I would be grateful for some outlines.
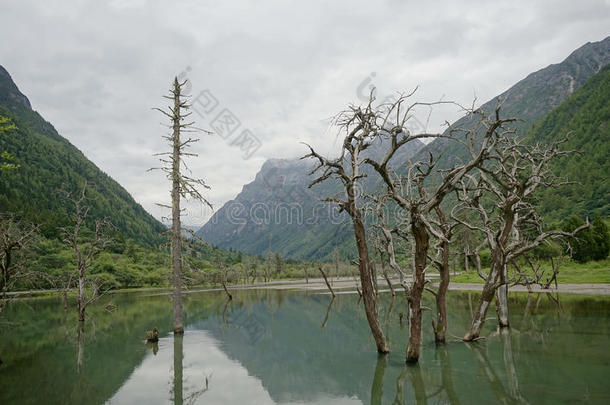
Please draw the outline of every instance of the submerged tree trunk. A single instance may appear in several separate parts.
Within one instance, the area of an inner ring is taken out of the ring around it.
[[[437,322],[434,328],[435,340],[437,344],[446,342],[447,329],[448,327],[446,301],[446,296],[450,280],[449,257],[449,241],[443,241],[441,245],[442,252],[441,265],[439,268],[439,273],[440,277],[439,286],[436,295]]]
[[[497,306],[496,310],[497,310],[498,323],[499,327],[504,328],[509,327],[509,318],[508,295],[508,285],[504,284],[499,287],[496,292]]]
[[[509,326],[509,318],[508,295],[508,291],[509,287],[507,283],[507,267],[508,266],[504,265],[502,270],[501,281],[503,284],[499,286],[496,292],[496,298],[497,308],[496,306],[499,327],[504,328]]]
[[[497,238],[494,246],[492,246],[490,271],[486,279],[481,296],[469,330],[463,338],[464,341],[471,341],[478,338],[485,320],[486,315],[497,289],[506,285],[506,273],[507,269],[505,248],[514,229],[515,214],[512,210],[512,206],[509,206],[504,209],[502,230]],[[506,305],[506,324],[508,327],[508,308]],[[480,267],[480,260],[476,265]]]
[[[389,348],[386,342],[385,337],[379,323],[376,305],[376,299],[371,276],[368,248],[366,241],[365,229],[361,219],[359,211],[353,211],[352,217],[356,242],[359,256],[359,266],[360,278],[362,289],[362,297],[364,301],[365,311],[369,325],[377,347],[378,352],[383,353],[389,353]]]
[[[370,265],[371,273],[371,277],[373,284],[375,296],[377,297],[379,293],[377,279],[377,272],[376,265],[374,261],[371,261]]]
[[[79,321],[77,327],[77,342],[78,346],[77,357],[77,372],[80,373],[83,364],[84,354],[84,342],[85,338],[84,327],[84,321]]]
[[[492,263],[492,267],[484,285],[483,290],[479,299],[475,313],[469,330],[463,338],[464,341],[471,341],[477,339],[480,335],[481,330],[485,321],[486,315],[490,305],[494,297],[496,289],[496,286],[499,276],[498,264]]]
[[[330,283],[329,282],[327,277],[321,266],[318,267],[318,268],[321,273],[326,284],[333,298],[335,297],[335,294],[333,289]]]
[[[174,334],[174,344],[173,349],[174,353],[173,360],[174,364],[173,393],[173,399],[175,405],[183,405],[183,334]]]
[[[222,280],[222,285],[225,292],[227,296],[229,302],[230,301],[233,299],[233,298],[228,289],[226,285],[226,282],[224,278]]]
[[[412,218],[412,231],[415,238],[415,268],[413,284],[408,297],[409,307],[409,338],[406,359],[406,363],[415,363],[418,361],[420,354],[422,334],[422,315],[421,300],[425,284],[425,271],[429,241],[429,236],[424,224],[418,218]]]
[[[449,240],[451,237],[451,229],[448,225],[445,216],[440,206],[435,209],[446,239],[439,241],[440,245],[441,255],[440,260],[437,264],[440,278],[438,288],[435,296],[436,304],[437,320],[434,326],[435,341],[438,345],[446,342],[446,338],[448,325],[446,302],[446,296],[450,280],[450,272],[449,263],[450,251]]]
[[[79,322],[85,322],[86,293],[85,274],[84,266],[79,264],[79,268],[78,291],[78,318]]]
[[[173,292],[173,329],[175,334],[180,334],[184,333],[183,318],[182,293],[182,253],[181,242],[182,244],[180,209],[180,168],[181,146],[180,133],[181,125],[180,118],[178,113],[181,107],[180,105],[181,87],[175,78],[173,95],[174,97],[174,108],[175,114],[173,120],[173,130],[172,139],[173,143],[172,162],[172,189],[171,193],[172,203],[172,242],[171,247],[174,291]]]
[[[383,275],[388,285],[391,292],[392,297],[395,297],[395,292],[391,281],[384,266],[383,271]]]

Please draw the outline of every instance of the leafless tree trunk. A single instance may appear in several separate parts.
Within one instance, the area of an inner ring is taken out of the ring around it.
[[[550,285],[554,282],[557,289],[558,285],[557,277],[559,272],[560,264],[560,259],[555,260],[552,256],[551,258],[552,274],[550,278],[541,286],[544,289],[549,289]]]
[[[323,277],[326,284],[333,298],[335,297],[335,294],[333,289],[330,283],[329,282],[327,277],[321,266],[318,267],[318,268]]]
[[[75,196],[66,191],[62,191],[65,200],[75,207],[72,216],[73,225],[69,228],[61,228],[64,243],[71,248],[74,253],[76,263],[77,283],[78,293],[77,300],[78,318],[80,322],[85,322],[85,317],[86,307],[101,296],[100,292],[101,287],[95,280],[91,280],[88,276],[88,271],[95,259],[110,243],[110,239],[106,237],[106,230],[113,225],[106,219],[99,219],[95,221],[95,226],[94,233],[91,240],[85,241],[81,234],[89,215],[89,208],[86,204],[86,199],[87,183],[85,182],[81,191]],[[87,292],[88,287],[92,290],[90,296]]]
[[[499,106],[491,118],[480,110],[464,109],[475,118],[477,114],[481,118],[472,130],[453,129],[449,136],[437,134],[412,134],[405,128],[405,124],[412,115],[415,108],[422,105],[429,107],[438,104],[451,102],[415,103],[405,106],[407,98],[414,93],[403,96],[384,111],[367,109],[366,114],[356,115],[352,120],[363,123],[364,128],[369,128],[368,139],[379,139],[390,144],[384,156],[377,161],[371,158],[365,159],[365,163],[371,166],[379,174],[386,186],[388,195],[404,213],[404,217],[409,219],[409,230],[411,237],[402,236],[399,228],[388,233],[396,232],[404,239],[412,241],[414,268],[413,281],[410,287],[406,286],[409,308],[409,343],[406,362],[417,362],[420,354],[422,319],[421,302],[422,294],[426,284],[425,277],[430,240],[432,236],[441,240],[446,239],[439,224],[434,222],[431,214],[438,211],[446,196],[456,190],[463,178],[476,168],[482,165],[493,151],[498,138],[497,133],[507,124],[515,119],[500,119],[499,114]],[[408,143],[422,137],[446,137],[459,142],[468,147],[469,159],[464,164],[457,164],[447,170],[435,171],[436,162],[431,154],[428,162],[417,162],[409,167],[406,177],[397,174],[390,169],[389,163],[399,149]],[[430,187],[426,180],[434,173],[441,177],[434,187]],[[440,308],[441,319],[446,323],[446,308]],[[448,284],[449,270],[443,282],[443,288]],[[445,305],[442,293],[438,305]],[[439,337],[442,341],[443,326],[439,325],[441,331]],[[479,142],[475,141],[478,133],[482,133]],[[386,236],[386,243],[390,239]]]
[[[385,266],[385,262],[383,256],[384,255],[380,255],[383,275],[389,288],[391,292],[391,296],[394,297],[395,297],[395,292],[390,278],[389,277],[387,270]]]
[[[173,371],[174,369],[173,388],[172,392],[173,394],[173,401],[175,405],[182,405],[183,403],[183,333],[174,334],[173,357]]]
[[[416,217],[412,217],[411,222],[412,232],[415,238],[415,272],[413,276],[413,283],[408,296],[409,308],[409,340],[406,357],[407,363],[417,362],[419,358],[420,354],[422,331],[422,316],[421,299],[425,284],[425,273],[429,241],[428,231],[425,229],[425,225]]]
[[[186,148],[199,139],[190,138],[183,140],[180,135],[184,132],[191,132],[195,131],[206,132],[193,127],[194,122],[183,122],[192,112],[185,112],[191,107],[185,99],[186,95],[183,94],[183,88],[187,82],[180,82],[175,77],[169,95],[164,97],[172,101],[172,105],[166,110],[158,108],[153,108],[162,113],[170,120],[172,133],[164,137],[171,144],[171,152],[160,153],[162,166],[151,170],[158,169],[163,171],[171,181],[171,207],[164,205],[164,207],[171,208],[172,214],[171,241],[171,255],[173,282],[173,326],[174,334],[184,334],[182,294],[182,241],[181,212],[180,204],[183,197],[189,197],[202,202],[212,208],[210,204],[198,190],[199,186],[209,190],[209,186],[201,179],[192,178],[183,174],[181,170],[181,165],[185,166],[182,156],[198,156],[195,154],[186,152]]]
[[[445,343],[446,339],[448,323],[447,319],[446,296],[450,280],[449,257],[449,241],[441,241],[441,264],[439,267],[439,273],[440,277],[438,290],[435,295],[437,315],[437,321],[434,330],[436,343]]]
[[[371,274],[371,278],[372,278],[375,296],[377,297],[379,293],[379,289],[377,279],[377,271],[376,264],[373,257],[370,264]]]
[[[508,294],[508,284],[506,283],[496,289],[496,294],[498,325],[500,328],[504,328],[509,327],[509,317]],[[506,268],[508,266],[505,266],[504,275],[504,279],[508,279]]]
[[[589,226],[588,222],[571,233],[556,231],[543,231],[543,225],[532,202],[533,195],[541,186],[554,187],[567,183],[558,181],[553,175],[549,165],[552,159],[571,152],[561,150],[560,145],[566,140],[561,140],[546,147],[538,145],[524,145],[517,137],[507,136],[500,138],[493,153],[490,157],[489,164],[478,168],[477,176],[470,176],[461,184],[461,190],[457,193],[460,203],[453,208],[452,218],[469,229],[483,234],[491,251],[491,266],[489,274],[485,275],[480,271],[480,262],[476,251],[475,255],[478,274],[486,280],[470,327],[463,339],[467,341],[478,338],[491,302],[496,294],[499,327],[509,327],[508,312],[508,287],[513,281],[508,278],[508,263],[517,263],[517,259],[538,246],[547,239],[576,236],[574,235]],[[461,210],[469,210],[479,215],[480,223],[470,223],[455,214]]]
[[[370,328],[377,345],[377,350],[381,353],[389,353],[389,348],[386,342],[385,337],[379,323],[376,305],[376,298],[374,293],[374,289],[371,277],[369,257],[364,226],[362,222],[359,210],[356,210],[354,205],[354,216],[352,217],[357,247],[359,254],[359,260],[360,282],[362,287],[362,291],[361,295],[364,301],[365,310]]]
[[[443,238],[438,238],[437,245],[437,257],[434,262],[438,269],[440,278],[438,288],[436,292],[432,291],[435,297],[436,305],[437,319],[436,324],[433,323],[436,344],[441,344],[446,342],[448,323],[446,303],[446,297],[450,281],[450,270],[449,266],[450,248],[449,242],[452,238],[453,226],[449,224],[442,209],[438,205],[435,209],[438,221],[438,225]]]
[[[226,284],[228,279],[229,267],[225,264],[220,262],[220,259],[218,259],[218,265],[220,273],[220,281],[224,291],[226,293],[228,301],[231,301],[233,298],[228,289]]]
[[[77,327],[77,374],[81,372],[83,366],[84,354],[85,338],[84,321],[79,320]]]
[[[232,295],[228,290],[227,288],[225,279],[223,277],[222,281],[222,285],[225,292],[229,301],[231,301],[233,299]]]
[[[370,265],[369,252],[366,237],[366,232],[358,202],[358,193],[359,181],[363,176],[360,172],[360,167],[363,163],[360,153],[368,147],[366,138],[360,132],[363,126],[359,125],[354,129],[350,128],[350,121],[339,122],[342,129],[346,131],[341,154],[337,159],[330,160],[315,152],[313,148],[308,145],[311,152],[302,158],[314,158],[318,164],[310,174],[321,173],[317,178],[310,183],[309,188],[330,178],[339,179],[345,187],[346,200],[330,197],[323,199],[338,205],[342,211],[346,211],[351,216],[358,255],[358,266],[366,316],[379,353],[388,353],[389,349],[378,319],[377,306]],[[349,171],[345,169],[344,165],[349,167]],[[338,121],[343,118],[339,116]],[[350,117],[345,117],[348,121]]]
[[[180,334],[184,333],[183,316],[182,289],[182,238],[180,201],[181,200],[180,185],[181,135],[180,137],[182,115],[180,114],[181,108],[181,87],[176,77],[174,84],[172,93],[173,97],[172,132],[172,171],[171,175],[172,185],[171,193],[172,207],[171,250],[171,255],[173,282],[173,326],[174,334]]]

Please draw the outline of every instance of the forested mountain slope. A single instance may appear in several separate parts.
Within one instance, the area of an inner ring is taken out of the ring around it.
[[[16,125],[16,129],[7,132],[0,136],[0,151],[6,151],[12,154],[20,168],[0,174],[0,211],[20,213],[30,220],[40,224],[44,235],[50,237],[57,235],[57,227],[65,223],[68,205],[60,197],[57,192],[59,188],[71,191],[79,190],[85,181],[91,186],[89,192],[90,218],[108,217],[124,236],[146,244],[157,244],[160,240],[160,233],[166,228],[142,208],[123,187],[102,171],[71,143],[60,135],[49,122],[45,121],[39,113],[33,110],[27,97],[21,93],[7,71],[0,65],[0,116],[6,116]]]
[[[539,202],[542,214],[551,220],[559,221],[571,215],[577,215],[581,217],[598,213],[603,217],[610,218],[610,65],[607,65],[558,107],[534,125],[527,135],[527,141],[547,143],[568,137],[568,141],[562,145],[564,149],[578,151],[558,159],[552,163],[553,171],[557,176],[577,183],[555,188],[548,188],[544,190]]]

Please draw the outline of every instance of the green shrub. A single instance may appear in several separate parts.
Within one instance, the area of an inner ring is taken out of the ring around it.
[[[610,233],[608,227],[598,214],[596,215],[589,229],[584,230],[578,233],[576,237],[566,242],[571,250],[571,258],[578,262],[583,263],[593,260],[597,261],[606,259],[610,251]],[[583,220],[574,215],[564,222],[563,231],[571,232],[578,227],[585,223]]]

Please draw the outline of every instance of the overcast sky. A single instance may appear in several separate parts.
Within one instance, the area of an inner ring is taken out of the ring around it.
[[[462,1],[342,1],[162,1],[128,0],[118,1],[0,0],[0,61],[38,112],[103,170],[124,186],[147,210],[160,219],[166,212],[154,203],[169,201],[169,183],[159,174],[145,172],[157,163],[152,154],[168,149],[161,137],[168,131],[160,125],[164,118],[150,107],[162,106],[172,78],[180,74],[191,81],[190,92],[198,101],[200,115],[193,114],[199,126],[209,129],[214,118],[226,109],[242,123],[226,140],[217,135],[204,136],[193,151],[201,155],[189,162],[195,176],[204,178],[213,187],[207,194],[217,209],[240,192],[242,185],[251,182],[266,158],[295,158],[305,151],[299,141],[306,141],[330,153],[337,147],[327,119],[350,103],[358,103],[369,85],[375,84],[381,97],[420,86],[417,99],[431,101],[442,97],[469,104],[475,93],[481,103],[507,89],[527,74],[560,61],[586,42],[598,41],[610,35],[610,1]],[[240,148],[230,143],[246,129],[262,144],[247,160]],[[201,225],[211,216],[209,211],[190,204],[186,224]],[[442,111],[442,119],[456,120],[456,111]]]

